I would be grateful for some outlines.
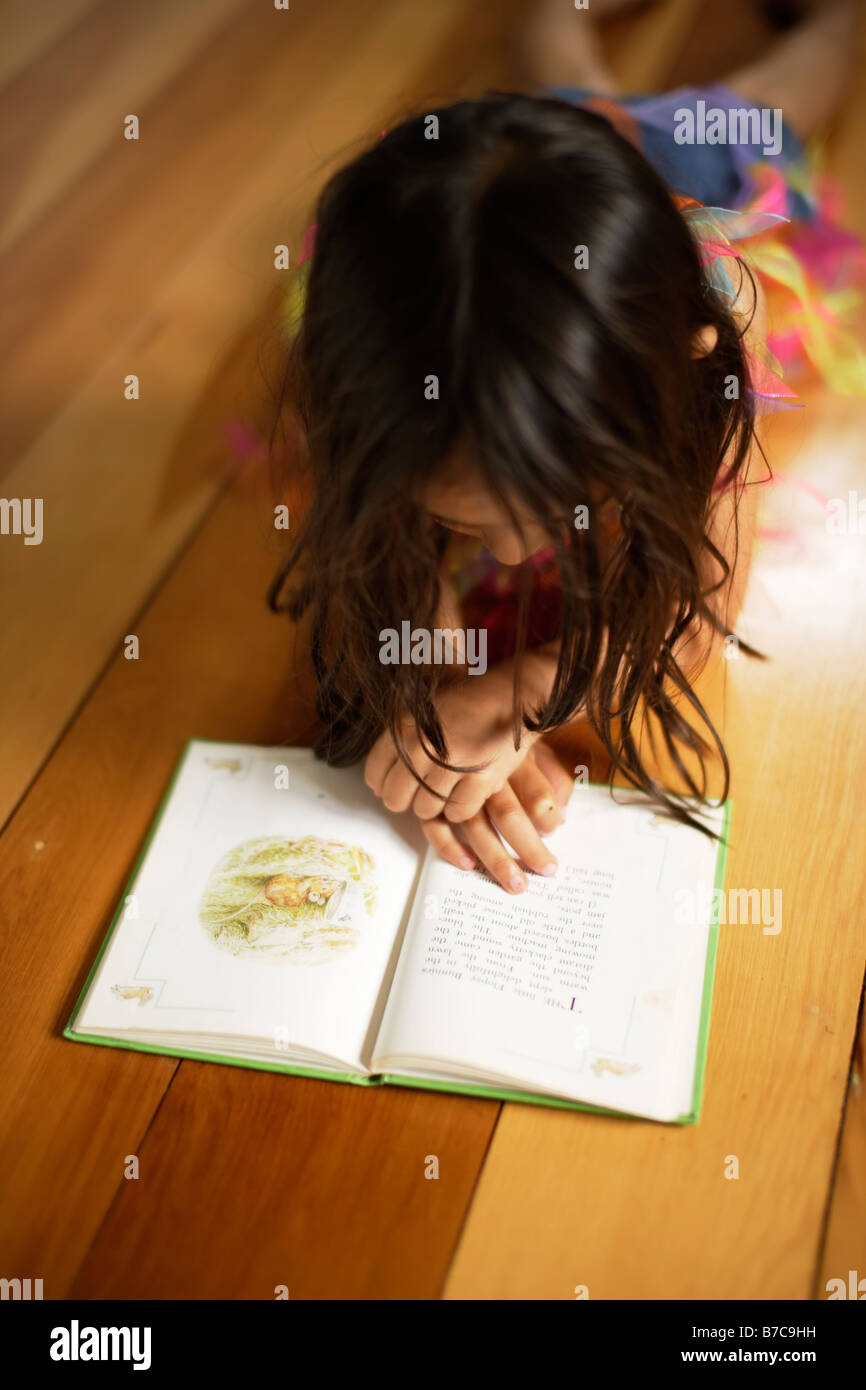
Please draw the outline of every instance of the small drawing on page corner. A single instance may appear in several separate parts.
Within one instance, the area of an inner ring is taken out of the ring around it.
[[[123,986],[115,984],[111,988],[111,992],[118,998],[126,1000],[138,999],[139,1005],[143,1005],[149,1002],[153,997],[153,992],[152,988],[142,985],[136,986]]]
[[[599,1077],[606,1073],[619,1076],[625,1076],[630,1075],[640,1069],[638,1064],[621,1062],[610,1058],[599,1057],[592,1063],[591,1070]]]
[[[364,920],[374,915],[378,897],[373,856],[355,846],[310,835],[296,841],[274,836],[247,840],[225,853],[212,870],[199,905],[199,919],[216,946],[233,954],[303,964],[324,964],[351,950],[359,941]]]
[[[213,770],[225,770],[234,775],[241,771],[242,765],[241,759],[237,758],[219,758],[207,757],[205,760],[206,764]]]

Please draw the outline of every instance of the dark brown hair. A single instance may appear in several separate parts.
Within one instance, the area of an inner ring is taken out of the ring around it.
[[[691,233],[664,184],[644,157],[603,118],[557,99],[494,92],[408,118],[330,178],[319,197],[304,311],[286,363],[280,401],[300,421],[312,486],[309,513],[270,594],[271,607],[309,618],[323,732],[316,751],[335,766],[357,762],[386,727],[400,744],[399,720],[411,715],[437,760],[447,764],[447,750],[435,711],[437,669],[380,664],[379,633],[410,618],[413,627],[432,628],[439,596],[438,568],[447,538],[417,500],[418,490],[458,441],[469,441],[483,482],[514,519],[516,502],[544,524],[556,549],[563,594],[561,656],[550,698],[542,709],[522,710],[515,685],[515,729],[552,730],[584,707],[614,766],[679,819],[690,819],[683,796],[707,797],[706,754],[718,749],[728,791],[729,767],[721,740],[672,651],[697,618],[724,632],[702,591],[699,564],[708,551],[728,577],[729,566],[707,536],[715,482],[724,459],[735,483],[753,443],[753,416],[741,333],[723,299],[707,285]],[[688,792],[668,792],[644,767],[638,740],[640,709],[656,725]],[[593,489],[599,482],[617,498],[623,511],[623,535],[607,565],[602,564]],[[695,358],[692,338],[706,324],[718,331],[714,350]],[[690,726],[677,706],[681,698],[699,714],[710,741]],[[589,507],[589,529],[574,532],[575,506]],[[575,247],[588,247],[588,269],[575,269]],[[700,775],[686,768],[683,751],[697,753]],[[438,378],[439,399],[427,399],[424,382]]]

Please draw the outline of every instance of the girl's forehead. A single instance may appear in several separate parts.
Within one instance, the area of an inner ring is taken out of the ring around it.
[[[511,525],[511,518],[502,501],[485,480],[473,449],[467,443],[457,443],[424,481],[419,499],[430,513],[443,521],[491,528]],[[531,519],[531,513],[516,494],[511,499],[515,514],[521,519]]]
[[[424,481],[418,491],[418,499],[430,514],[443,521],[490,527],[511,526],[513,514],[520,520],[532,521],[533,513],[515,489],[511,490],[512,515],[485,480],[471,451],[455,447]],[[604,502],[609,490],[596,483],[590,483],[590,489],[597,502]],[[575,479],[575,503],[584,501],[584,493]]]
[[[455,522],[478,526],[496,526],[507,524],[509,517],[502,504],[477,474],[468,471],[464,479],[435,476],[426,483],[420,499],[428,512],[444,522]]]

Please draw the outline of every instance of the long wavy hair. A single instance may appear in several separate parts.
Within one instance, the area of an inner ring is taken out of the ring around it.
[[[709,553],[728,578],[730,567],[708,535],[716,479],[724,461],[735,486],[754,438],[742,329],[705,279],[692,235],[662,180],[643,156],[602,117],[554,98],[493,92],[407,118],[330,178],[319,196],[304,307],[284,368],[277,407],[300,423],[311,504],[269,596],[272,608],[309,618],[318,712],[324,726],[316,751],[334,766],[355,763],[387,727],[402,751],[401,720],[410,715],[439,765],[452,766],[435,706],[437,668],[380,663],[379,633],[406,620],[426,630],[435,625],[446,532],[426,512],[418,493],[456,444],[470,442],[480,479],[520,530],[519,511],[544,525],[558,558],[563,617],[558,671],[544,707],[524,709],[519,688],[528,589],[521,601],[513,715],[514,733],[555,730],[581,711],[595,729],[616,769],[676,818],[694,823],[686,798],[708,799],[708,754],[719,753],[728,795],[729,764],[720,738],[673,650],[698,619],[726,632],[702,587],[700,564]],[[654,723],[686,787],[669,792],[646,768],[639,743],[642,722]],[[621,505],[622,527],[612,555],[603,555],[594,499],[599,482]],[[693,355],[693,338],[705,324],[716,328],[717,345],[703,357]],[[574,531],[575,507],[588,507],[588,529]],[[588,248],[588,268],[576,269],[576,247]],[[682,700],[697,714],[702,732],[685,719]],[[439,397],[424,387],[436,377]]]

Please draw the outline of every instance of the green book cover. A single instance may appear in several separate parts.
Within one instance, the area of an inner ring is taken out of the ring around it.
[[[210,745],[215,749],[244,749],[249,752],[275,752],[244,745],[229,745],[206,739],[189,739],[173,773],[106,934],[62,1034],[73,1041],[204,1062],[210,1062],[365,1086],[385,1084],[582,1111],[621,1118],[645,1118],[628,1112],[553,1095],[466,1080],[443,1079],[390,1072],[368,1075],[289,1061],[257,1059],[180,1046],[83,1031],[75,1027],[106,951],[124,919],[124,911],[171,801],[180,775],[194,746]],[[699,1119],[703,1097],[714,977],[718,943],[717,894],[723,888],[731,811],[730,801],[724,803],[715,863],[713,906],[708,930],[691,1101],[687,1111],[664,1123],[693,1124]],[[285,754],[299,751],[286,749]]]

